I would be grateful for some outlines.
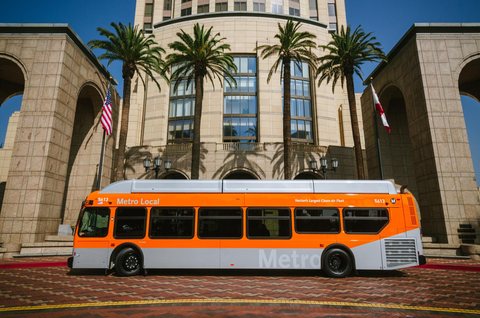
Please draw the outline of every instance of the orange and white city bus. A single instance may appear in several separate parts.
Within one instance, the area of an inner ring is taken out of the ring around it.
[[[285,181],[269,180],[131,180],[117,182],[89,195],[83,204],[75,231],[73,255],[69,260],[69,266],[74,269],[85,268],[115,269],[118,274],[123,276],[136,275],[148,269],[227,268],[244,269],[322,269],[330,277],[344,277],[356,270],[390,270],[425,264],[418,218],[413,196],[407,193],[399,193],[390,181],[294,180]]]

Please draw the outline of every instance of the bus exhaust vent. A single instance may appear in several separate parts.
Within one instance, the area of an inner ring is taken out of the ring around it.
[[[405,267],[417,264],[417,251],[416,246],[415,239],[385,239],[386,268],[398,268]]]

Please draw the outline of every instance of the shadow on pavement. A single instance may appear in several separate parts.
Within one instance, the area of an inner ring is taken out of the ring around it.
[[[267,276],[304,277],[319,277],[330,278],[321,270],[296,270],[270,269],[266,270],[252,269],[147,269],[147,276],[219,276]],[[403,272],[394,270],[390,271],[379,271],[366,270],[353,273],[348,277],[403,277],[408,275]],[[120,277],[114,270],[110,270],[106,273],[104,269],[71,269],[66,275],[93,276],[107,276],[111,275],[116,277]],[[143,272],[138,276],[143,276]]]

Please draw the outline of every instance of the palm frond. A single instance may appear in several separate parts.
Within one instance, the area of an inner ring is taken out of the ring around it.
[[[359,25],[352,33],[350,26],[342,27],[339,34],[332,34],[332,40],[326,45],[319,46],[326,54],[317,59],[319,65],[316,72],[316,77],[318,77],[318,87],[324,80],[328,84],[332,81],[332,89],[333,93],[339,79],[343,88],[345,76],[355,74],[363,80],[363,73],[360,67],[366,62],[386,61],[385,55],[379,44],[381,43],[374,41],[377,39],[370,33],[365,33]]]

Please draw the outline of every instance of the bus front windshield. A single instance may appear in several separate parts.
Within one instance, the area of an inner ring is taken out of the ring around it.
[[[85,209],[81,212],[80,219],[78,230],[78,236],[83,237],[106,237],[108,233],[108,229],[110,212],[110,208],[98,208],[90,207]]]

